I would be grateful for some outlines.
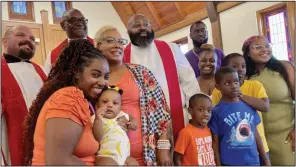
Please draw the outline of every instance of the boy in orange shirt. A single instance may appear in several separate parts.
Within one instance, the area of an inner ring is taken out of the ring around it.
[[[180,166],[213,165],[215,165],[214,154],[212,146],[212,141],[211,132],[207,125],[207,124],[211,118],[212,102],[209,96],[202,93],[198,93],[191,97],[189,101],[189,106],[188,110],[193,119],[190,122],[185,128],[180,131],[174,150],[174,164]]]

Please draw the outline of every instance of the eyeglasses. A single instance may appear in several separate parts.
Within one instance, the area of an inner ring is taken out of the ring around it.
[[[267,44],[265,45],[255,45],[251,46],[251,48],[257,51],[261,51],[265,49],[266,48],[267,49],[271,49],[272,47],[272,45],[271,44]]]
[[[85,24],[89,23],[88,22],[88,19],[83,18],[79,19],[75,17],[71,17],[71,18],[65,21],[69,22],[70,24],[74,24],[80,22],[81,22]]]
[[[122,45],[127,45],[128,41],[128,40],[122,38],[120,39],[116,39],[112,37],[106,37],[101,40],[109,44],[115,44],[116,42]]]

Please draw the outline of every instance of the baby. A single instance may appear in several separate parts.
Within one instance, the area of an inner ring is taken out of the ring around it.
[[[123,91],[117,87],[113,86],[108,86],[102,90],[101,96],[99,98],[96,108],[97,108],[95,116],[92,117],[93,122],[93,134],[96,139],[100,144],[100,148],[97,154],[95,165],[138,165],[137,161],[130,157],[130,144],[129,139],[126,133],[123,129],[117,122],[117,118],[125,117],[128,121],[130,118],[130,116],[122,111],[121,110],[121,96]]]

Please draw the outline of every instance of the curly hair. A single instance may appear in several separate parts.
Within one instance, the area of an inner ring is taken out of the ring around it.
[[[23,149],[25,161],[25,165],[31,165],[32,161],[34,145],[33,139],[36,125],[37,119],[43,106],[49,97],[55,92],[60,89],[64,87],[71,86],[75,84],[74,75],[78,72],[84,71],[82,70],[89,65],[92,59],[101,59],[106,61],[102,53],[93,46],[88,40],[82,39],[76,40],[71,40],[69,46],[63,50],[58,59],[56,63],[51,70],[49,74],[47,79],[37,95],[36,99],[34,100],[27,116],[24,123],[24,127]]]
[[[253,40],[257,39],[258,38],[263,38],[268,42],[269,42],[267,38],[263,36],[253,36],[251,37],[245,41],[242,47],[243,55],[246,62],[247,69],[246,74],[249,80],[252,76],[256,76],[260,75],[260,71],[256,68],[256,64],[251,58],[249,55],[250,51],[250,46]],[[282,76],[287,84],[288,86],[289,84],[288,73],[282,62],[278,60],[272,55],[269,61],[267,62],[266,67],[267,68],[273,71],[275,71],[282,75]]]

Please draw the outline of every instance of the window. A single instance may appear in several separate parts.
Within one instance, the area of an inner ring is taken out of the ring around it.
[[[72,8],[72,6],[71,2],[59,1],[54,1],[56,2],[51,2],[52,4],[53,20],[54,24],[59,24],[61,22],[63,13],[67,10],[71,8]]]
[[[273,53],[276,58],[280,60],[285,60],[292,61],[291,56],[291,46],[289,37],[289,33],[287,19],[287,12],[285,9],[281,9],[281,10],[273,12],[271,12],[265,15],[265,19],[267,32],[267,36],[272,45],[272,47]]]
[[[32,21],[34,21],[34,17],[33,12],[34,11],[33,6],[33,2],[21,1],[11,1],[13,2],[8,2],[9,19],[12,20]]]
[[[188,38],[186,37],[184,37],[175,41],[172,42],[178,44],[178,46],[179,46],[181,51],[183,54],[187,53],[189,49],[188,46]]]
[[[293,31],[295,31],[294,27],[291,25],[294,19],[293,13],[293,9],[291,9],[291,5],[287,2],[283,2],[261,10],[257,12],[257,18],[259,29],[260,34],[261,34],[267,37],[272,45],[273,56],[279,60],[285,60],[293,62],[294,61],[292,44],[294,38],[293,37]]]

